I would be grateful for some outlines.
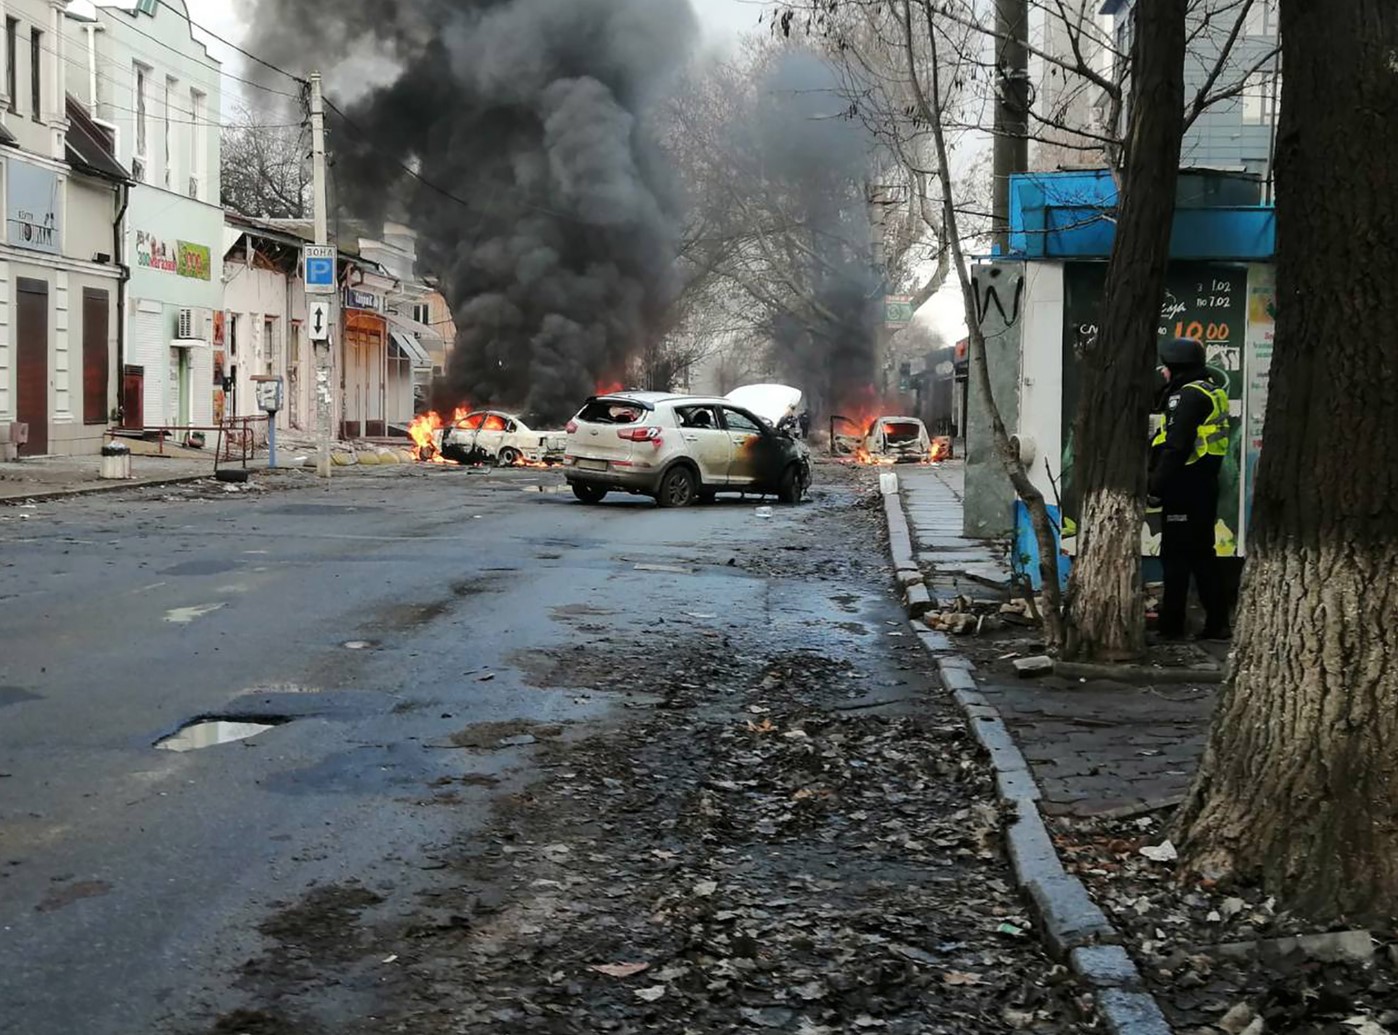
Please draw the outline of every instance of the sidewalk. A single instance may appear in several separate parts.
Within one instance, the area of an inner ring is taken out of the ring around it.
[[[1029,647],[1008,637],[955,637],[954,646],[975,658],[978,690],[999,713],[1023,753],[1041,790],[1043,812],[1056,815],[1113,816],[1171,803],[1184,793],[1202,754],[1216,692],[1214,687],[1142,687],[1102,680],[1086,682],[1050,677],[1027,682],[1000,672],[995,660],[1007,653]],[[959,594],[988,596],[986,586],[1009,578],[1000,544],[962,537],[962,470],[958,463],[930,467],[899,469],[900,488],[926,582],[934,599],[949,600]]]
[[[184,481],[214,476],[213,458],[211,454],[201,459],[132,455],[132,478],[127,480],[100,480],[100,456],[34,458],[0,464],[0,502],[130,488]]]

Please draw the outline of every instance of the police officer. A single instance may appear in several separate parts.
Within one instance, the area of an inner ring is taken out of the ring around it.
[[[1209,380],[1204,345],[1194,338],[1177,338],[1161,345],[1159,352],[1168,379],[1159,396],[1158,410],[1163,419],[1152,441],[1149,486],[1150,503],[1158,502],[1162,511],[1161,560],[1164,574],[1164,593],[1159,610],[1158,631],[1163,638],[1182,638],[1186,631],[1185,613],[1191,574],[1206,617],[1201,639],[1221,639],[1229,637],[1226,603],[1215,547],[1220,472],[1228,441],[1228,395]]]

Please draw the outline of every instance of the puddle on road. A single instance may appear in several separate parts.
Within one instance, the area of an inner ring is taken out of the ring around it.
[[[228,719],[211,719],[197,720],[183,727],[175,733],[156,742],[157,749],[179,752],[192,751],[251,738],[290,720],[283,718],[269,718],[263,721]]]
[[[220,609],[227,605],[223,602],[173,609],[166,612],[164,621],[175,624],[189,624],[195,620]]]

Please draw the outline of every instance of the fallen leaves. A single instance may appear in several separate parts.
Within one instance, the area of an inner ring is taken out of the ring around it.
[[[621,963],[601,964],[592,965],[587,969],[614,978],[627,978],[646,971],[651,967],[649,962],[622,962]]]
[[[653,1003],[658,1001],[666,995],[667,989],[666,985],[656,985],[645,988],[637,989],[633,993],[636,998],[649,1003]]]
[[[943,983],[950,986],[962,986],[977,985],[981,983],[982,978],[980,974],[961,971],[948,971],[941,976]]]

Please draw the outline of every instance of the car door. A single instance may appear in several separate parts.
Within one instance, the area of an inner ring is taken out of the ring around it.
[[[507,415],[492,411],[485,415],[475,439],[476,448],[491,458],[496,457],[505,444],[507,430],[511,422]]]
[[[720,408],[723,424],[732,450],[728,473],[728,484],[735,486],[744,486],[763,481],[768,459],[764,447],[766,437],[764,431],[754,418],[736,409],[727,406]]]
[[[722,426],[714,407],[705,405],[677,407],[676,412],[686,453],[699,465],[702,483],[710,488],[728,484],[732,447],[728,431]]]

